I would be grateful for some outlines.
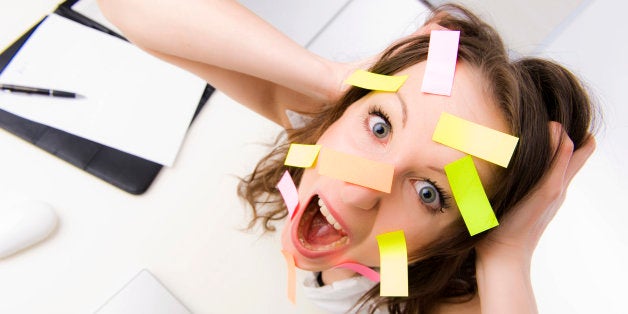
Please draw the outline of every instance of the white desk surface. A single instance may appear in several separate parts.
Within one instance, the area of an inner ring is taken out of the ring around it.
[[[0,313],[88,313],[94,311],[143,268],[147,268],[194,313],[320,313],[298,293],[296,306],[290,304],[285,295],[285,268],[277,234],[264,236],[239,230],[247,223],[247,212],[235,194],[236,180],[234,175],[246,175],[267,149],[258,143],[269,143],[280,129],[276,126],[217,92],[191,127],[174,167],[163,169],[150,189],[142,196],[129,195],[0,129],[0,207],[25,199],[41,199],[53,205],[60,218],[60,226],[50,238],[38,245],[0,262]],[[607,132],[600,138],[598,151],[574,181],[564,206],[548,229],[537,250],[532,268],[533,282],[541,313],[622,313],[623,283],[627,282],[628,239],[624,223],[628,218],[622,196],[627,188],[625,177],[628,173],[624,164],[626,131],[624,98],[626,63],[612,60],[623,60],[628,50],[626,44],[608,45],[613,40],[599,35],[590,25],[603,25],[606,30],[621,27],[621,10],[607,10],[616,5],[609,0],[600,0],[586,7],[575,22],[564,25],[542,53],[565,62],[588,81],[609,113]],[[384,16],[395,25],[408,27],[399,14],[422,15],[407,8],[418,4],[415,0],[387,1],[386,9],[398,8],[390,12],[381,8],[379,0],[343,1],[347,5],[341,15],[333,15],[341,6],[335,1],[322,1],[328,7],[319,10],[316,25],[302,20],[310,11],[291,11],[296,20],[305,24],[303,32],[295,32],[296,40],[323,55],[339,59],[351,59],[379,49],[384,42],[363,45],[365,41],[390,32],[373,23],[364,25],[371,36],[362,37],[342,24],[343,19],[353,21],[369,14]],[[0,47],[5,47],[58,4],[57,0],[0,1]],[[294,0],[257,1],[241,0],[260,14],[274,14],[268,7],[282,7],[277,2]],[[342,54],[344,43],[360,49],[356,56]],[[315,30],[317,25],[330,30],[319,34]],[[351,33],[345,40],[337,37],[343,31]],[[280,21],[275,25],[300,25]]]
[[[56,231],[45,241],[20,253],[0,261],[0,313],[92,313],[143,268],[148,269],[194,313],[321,313],[298,294],[297,306],[291,304],[286,297],[286,269],[277,234],[260,236],[259,232],[243,232],[248,212],[236,195],[237,176],[247,175],[265,151],[281,129],[216,91],[191,127],[175,165],[162,170],[149,190],[141,196],[134,196],[121,191],[0,129],[0,206],[7,206],[22,199],[39,199],[50,203],[59,215],[60,223]],[[33,0],[10,3],[0,0],[0,46],[5,47],[44,15],[54,10],[57,4],[55,0]],[[322,9],[315,25],[305,22],[307,37],[297,38],[304,43],[314,38],[316,27],[321,28],[340,6],[333,1],[328,1],[328,9]]]

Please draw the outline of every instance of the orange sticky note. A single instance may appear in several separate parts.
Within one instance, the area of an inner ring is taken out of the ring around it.
[[[433,134],[433,140],[437,142],[498,165],[503,167],[507,167],[518,142],[518,138],[514,136],[471,122],[455,116],[443,111]]]
[[[288,252],[282,249],[282,253],[286,261],[287,266],[288,270],[287,283],[287,291],[288,299],[294,304],[296,304],[296,268],[293,256]]]
[[[445,166],[445,170],[452,192],[454,198],[471,236],[497,226],[498,222],[482,185],[476,168],[471,157],[468,155]]]
[[[383,192],[390,193],[393,179],[394,169],[393,165],[370,160],[365,158],[332,150],[328,148],[323,147],[319,154],[317,163],[318,173],[327,176]]]
[[[287,166],[290,166],[304,168],[309,168],[313,166],[316,160],[320,150],[322,146],[318,145],[296,144],[294,143],[290,145],[284,164]]]
[[[375,91],[396,92],[403,84],[407,79],[409,75],[393,76],[378,74],[359,69],[358,69],[349,76],[345,81],[345,83],[358,87]]]
[[[408,296],[408,262],[406,242],[404,232],[401,230],[378,235],[376,238],[378,243],[380,256],[380,296]]]

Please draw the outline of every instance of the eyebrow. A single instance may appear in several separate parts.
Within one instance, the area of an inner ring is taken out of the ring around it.
[[[405,128],[407,119],[407,105],[406,103],[399,93],[395,93],[399,100],[402,108],[402,127]]]

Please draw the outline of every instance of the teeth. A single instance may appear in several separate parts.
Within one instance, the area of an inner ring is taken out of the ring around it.
[[[334,226],[333,227],[337,230],[341,230],[342,229],[340,225],[331,214],[328,209],[327,207],[322,200],[323,199],[318,198],[318,204],[320,208],[320,211],[326,219],[329,224]]]

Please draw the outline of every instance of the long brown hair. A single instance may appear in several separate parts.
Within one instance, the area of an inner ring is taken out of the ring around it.
[[[537,58],[527,58],[511,61],[499,36],[493,28],[465,9],[456,5],[444,5],[436,8],[426,22],[438,24],[448,29],[460,31],[458,62],[465,62],[480,70],[489,86],[489,91],[495,104],[499,107],[510,127],[511,134],[521,138],[508,167],[499,173],[499,184],[489,191],[489,198],[498,219],[506,214],[533,189],[551,164],[553,153],[550,147],[549,121],[560,122],[577,149],[585,141],[590,131],[593,114],[592,104],[586,90],[576,77],[560,65]],[[466,301],[477,293],[474,246],[491,231],[470,237],[461,218],[437,240],[411,257],[412,262],[409,266],[409,297],[379,297],[379,284],[365,294],[355,306],[374,312],[377,307],[386,306],[391,313],[430,313],[439,303]],[[238,194],[251,205],[253,212],[251,226],[260,221],[265,230],[274,230],[273,222],[285,218],[287,211],[275,186],[286,169],[283,165],[289,143],[314,144],[327,128],[339,118],[349,106],[371,91],[352,86],[337,104],[313,115],[313,120],[305,127],[286,131],[273,150],[259,162],[251,175],[241,181]],[[389,75],[426,60],[430,35],[415,35],[397,43],[387,49],[368,71]],[[288,168],[294,180],[298,184],[303,173],[303,168]]]

